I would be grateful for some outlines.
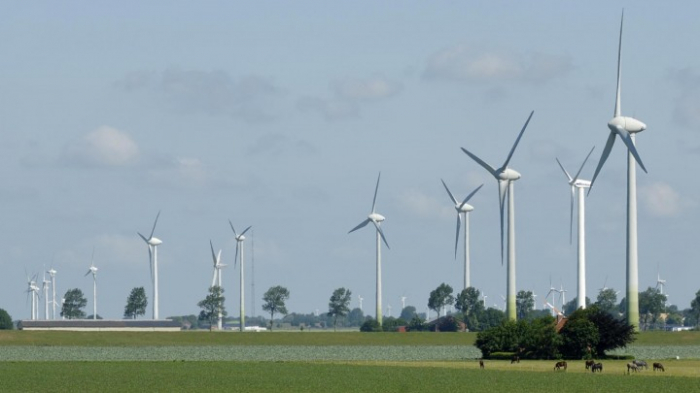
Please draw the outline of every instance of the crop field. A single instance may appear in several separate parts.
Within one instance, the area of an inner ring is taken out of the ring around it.
[[[637,343],[619,352],[652,361],[662,361],[667,369],[665,373],[648,370],[626,375],[626,361],[603,360],[604,372],[593,374],[585,369],[583,361],[570,361],[567,372],[553,372],[554,361],[525,361],[515,364],[505,361],[485,361],[485,370],[480,370],[476,359],[481,355],[473,345],[475,334],[423,333],[417,334],[276,332],[256,333],[212,332],[145,333],[96,332],[92,333],[0,331],[0,391],[187,391],[204,388],[246,392],[294,391],[355,392],[415,392],[439,389],[479,391],[542,391],[542,387],[556,385],[559,392],[617,391],[653,392],[662,391],[700,391],[700,336],[699,332],[668,333],[656,336],[641,335]]]

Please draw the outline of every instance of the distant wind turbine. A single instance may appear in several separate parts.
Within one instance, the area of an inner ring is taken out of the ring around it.
[[[577,271],[578,275],[577,286],[577,308],[586,309],[585,299],[586,297],[586,277],[585,236],[585,200],[584,189],[590,187],[590,181],[580,179],[579,176],[582,170],[595,147],[593,147],[587,155],[575,176],[572,177],[557,158],[555,159],[566,176],[571,189],[570,220],[570,242],[572,241],[573,227],[573,218],[575,194],[578,194],[578,210],[577,221],[578,225],[577,232]]]
[[[635,135],[647,128],[646,124],[634,118],[621,115],[621,53],[624,10],[623,12],[620,25],[617,70],[617,83],[614,116],[607,124],[610,131],[607,141],[592,180],[589,195],[595,181],[610,153],[616,139],[618,135],[627,148],[628,153],[627,166],[627,204],[626,279],[626,305],[627,323],[634,326],[635,330],[639,330],[638,267],[637,204],[636,169],[636,163],[646,172],[647,171],[635,147]]]
[[[26,291],[28,296],[31,296],[31,320],[35,320],[38,319],[38,300],[40,288],[36,284],[36,274],[30,278],[27,273],[27,281],[28,287]]]
[[[236,242],[236,253],[234,259],[234,269],[238,260],[239,252],[240,247],[240,330],[242,333],[245,329],[245,307],[244,300],[245,296],[244,273],[244,250],[243,243],[245,239],[246,239],[244,235],[251,227],[251,226],[248,227],[239,234],[236,231],[230,220],[229,219],[229,223],[234,235]]]
[[[218,254],[215,254],[212,242],[210,241],[210,245],[213,262],[214,271],[212,281],[212,287],[216,285],[223,290],[222,283],[222,272],[223,268],[227,265],[221,263],[221,250],[218,251]],[[222,331],[223,325],[223,318],[222,314],[221,309],[219,309],[218,318],[218,330]]]
[[[461,221],[461,215],[464,214],[465,229],[464,232],[464,289],[470,287],[470,254],[469,231],[469,213],[475,208],[467,203],[475,193],[479,191],[483,184],[478,187],[468,195],[459,203],[449,189],[444,180],[441,180],[443,185],[447,192],[451,200],[454,204],[455,209],[457,213],[455,243],[455,259],[457,256],[457,251]]]
[[[376,204],[376,200],[381,174],[380,172],[376,184],[371,212],[366,219],[348,232],[351,233],[365,226],[371,222],[374,226],[376,230],[376,319],[380,326],[382,325],[382,309],[381,303],[382,299],[381,272],[381,241],[383,241],[389,250],[389,246],[380,225],[386,218],[375,211]]]
[[[656,289],[659,290],[660,290],[660,294],[664,294],[664,289],[666,282],[666,280],[660,278],[660,275],[658,271],[658,266],[657,268],[657,280]]]
[[[96,279],[96,275],[98,268],[94,266],[94,248],[93,251],[91,260],[91,264],[85,276],[92,274],[93,282],[93,320],[97,320],[97,298]]]
[[[56,320],[56,304],[57,306],[56,297],[56,277],[57,271],[52,267],[48,271],[50,278],[51,276],[52,298],[52,319]]]
[[[358,295],[359,307],[360,310],[363,311],[363,297],[360,295]]]
[[[43,280],[42,280],[44,296],[45,306],[45,319],[49,321],[49,300],[48,291],[50,283],[50,281],[46,279],[46,272],[44,272],[43,275]]]
[[[148,246],[149,254],[149,259],[151,271],[151,277],[153,285],[153,319],[155,320],[159,319],[159,308],[158,285],[158,275],[157,252],[157,248],[162,242],[161,240],[153,236],[158,220],[161,211],[159,211],[154,222],[151,233],[148,238],[137,231],[138,235],[145,241]]]
[[[513,169],[508,167],[508,165],[521,138],[535,111],[532,111],[515,141],[503,165],[499,168],[494,168],[478,157],[463,148],[462,149],[465,153],[490,173],[497,180],[499,188],[500,221],[501,235],[501,258],[503,263],[504,241],[503,243],[504,227],[504,211],[507,196],[508,202],[507,259],[508,260],[507,271],[507,296],[506,317],[510,320],[517,320],[516,307],[516,301],[515,232],[514,180],[515,181],[521,178],[521,174]]]

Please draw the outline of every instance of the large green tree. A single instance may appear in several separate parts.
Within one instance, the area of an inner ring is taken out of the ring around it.
[[[335,290],[330,298],[329,303],[329,310],[327,314],[328,316],[333,318],[334,331],[336,330],[337,322],[337,318],[346,316],[350,310],[349,306],[351,299],[351,291],[342,287]]]
[[[691,301],[691,305],[690,314],[694,317],[696,324],[696,326],[700,326],[700,290],[698,290],[695,295],[695,298]]]
[[[224,306],[225,298],[223,295],[224,289],[216,285],[210,287],[208,291],[208,295],[201,301],[197,304],[201,309],[199,316],[199,320],[208,321],[210,332],[213,328],[213,324],[217,323],[220,313],[223,319],[227,314]]]
[[[646,330],[652,327],[658,320],[660,315],[665,311],[666,295],[660,293],[659,289],[648,287],[648,289],[639,293],[639,309],[640,321]]]
[[[606,288],[601,290],[598,294],[597,299],[595,303],[601,311],[608,312],[616,316],[618,315],[618,310],[617,291],[611,288]]]
[[[453,291],[452,287],[442,282],[435,290],[431,291],[429,298],[428,305],[429,309],[436,311],[438,315],[438,319],[441,315],[441,311],[444,306],[453,304],[454,302]]]
[[[125,307],[124,314],[124,318],[134,319],[145,314],[148,303],[144,287],[134,287],[131,292],[127,299],[127,303]]]
[[[524,319],[534,308],[534,297],[532,291],[528,291],[520,290],[516,295],[516,311],[518,319]]]
[[[85,318],[85,313],[83,309],[87,304],[87,300],[80,289],[75,288],[67,291],[64,296],[64,301],[62,306],[60,315],[68,319],[78,319]]]
[[[12,319],[6,310],[0,308],[0,330],[12,330],[14,329],[14,325]]]
[[[410,321],[417,315],[417,311],[415,307],[411,305],[407,306],[401,311],[400,318],[406,321]]]
[[[578,309],[578,299],[579,298],[575,297],[564,305],[562,310],[565,315],[570,315]],[[586,307],[590,306],[591,302],[589,298],[587,296],[585,299],[585,303]]]
[[[469,287],[462,290],[457,296],[455,302],[455,307],[460,311],[467,317],[482,310],[483,310],[483,302],[479,299],[480,295],[480,291],[473,287]]]
[[[290,294],[288,290],[285,287],[279,286],[272,287],[264,294],[263,299],[264,303],[262,309],[269,312],[271,316],[270,321],[270,327],[272,331],[272,329],[274,318],[274,314],[278,313],[286,315],[287,314],[287,310],[285,306],[285,301],[289,298]]]

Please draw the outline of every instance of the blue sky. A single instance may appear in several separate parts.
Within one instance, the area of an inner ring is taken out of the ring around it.
[[[0,303],[15,319],[29,318],[25,271],[32,274],[53,266],[57,271],[57,294],[80,287],[92,303],[91,279],[85,276],[94,246],[98,277],[98,314],[119,319],[131,287],[145,286],[150,299],[148,253],[135,231],[148,232],[158,211],[163,211],[155,234],[164,241],[159,250],[161,316],[198,313],[196,303],[204,297],[213,273],[208,241],[223,249],[222,260],[232,266],[235,244],[227,219],[239,228],[254,225],[245,253],[251,257],[254,237],[256,314],[261,314],[262,293],[274,284],[290,289],[289,309],[296,312],[325,311],[333,289],[343,286],[364,297],[365,312],[374,310],[374,233],[369,229],[346,234],[369,213],[377,174],[383,172],[376,207],[387,219],[383,227],[392,250],[383,251],[384,310],[390,303],[396,316],[401,296],[424,312],[430,291],[443,282],[461,288],[462,266],[454,257],[454,210],[439,180],[444,179],[458,197],[485,183],[471,201],[472,283],[501,307],[500,295],[505,295],[505,268],[500,262],[496,181],[459,149],[463,146],[495,166],[500,166],[530,111],[536,111],[510,164],[524,176],[516,184],[517,287],[543,295],[551,284],[564,286],[569,300],[576,292],[576,248],[569,244],[569,189],[554,157],[574,171],[592,146],[597,146],[582,176],[590,179],[606,139],[613,110],[620,12],[625,7],[622,65],[622,113],[643,120],[649,127],[636,141],[649,174],[638,171],[640,289],[656,285],[657,271],[667,282],[668,301],[685,309],[700,286],[695,251],[698,186],[688,179],[700,152],[700,56],[693,43],[700,33],[697,4],[652,2],[400,2],[182,2],[143,5],[139,1],[110,5],[91,2],[4,4],[0,13],[0,176],[0,227],[4,235],[0,247]],[[618,141],[587,202],[588,294],[593,300],[602,285],[625,291],[625,151]],[[223,274],[230,315],[238,315],[238,274],[229,266]],[[250,286],[252,263],[245,262]]]

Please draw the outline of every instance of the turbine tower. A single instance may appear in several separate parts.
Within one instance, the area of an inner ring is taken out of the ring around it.
[[[557,158],[555,159],[566,176],[571,189],[570,218],[570,242],[572,241],[573,225],[574,199],[578,198],[577,221],[578,225],[577,234],[577,250],[578,260],[577,271],[578,275],[577,288],[577,309],[586,309],[585,299],[586,297],[585,236],[585,208],[584,189],[590,187],[590,181],[579,179],[579,176],[582,170],[595,147],[593,147],[584,160],[576,175],[572,177]]]
[[[40,289],[36,284],[36,274],[30,278],[27,274],[27,281],[28,287],[26,291],[29,297],[31,295],[31,320],[35,320],[38,319],[38,296]]]
[[[380,171],[377,179],[371,212],[368,217],[354,228],[347,233],[351,233],[365,226],[370,222],[375,226],[376,232],[376,319],[380,326],[382,325],[382,309],[381,303],[382,299],[381,270],[381,240],[385,243],[388,249],[390,248],[381,228],[380,223],[384,221],[385,217],[375,212],[376,200],[381,173]]]
[[[609,155],[617,135],[626,146],[628,151],[627,168],[627,200],[626,267],[626,299],[627,323],[634,326],[635,330],[639,329],[638,275],[637,212],[636,163],[647,173],[646,169],[635,147],[635,135],[648,127],[642,122],[634,118],[621,116],[621,52],[624,11],[621,18],[618,53],[616,97],[614,111],[614,117],[607,123],[610,131],[606,144],[591,182],[591,191],[593,184]]]
[[[656,289],[660,291],[660,294],[664,294],[664,289],[666,282],[666,280],[660,278],[660,275],[657,270],[657,280]]]
[[[447,186],[443,179],[441,180],[443,185],[452,201],[455,205],[455,209],[457,213],[456,233],[455,242],[455,257],[456,259],[461,221],[461,215],[464,214],[465,229],[464,234],[464,289],[465,289],[471,286],[470,281],[470,259],[469,236],[469,213],[475,208],[467,203],[471,198],[483,185],[483,184],[478,187],[468,195],[462,202],[458,202]]]
[[[221,248],[218,252],[218,254],[215,253],[211,239],[210,241],[210,245],[213,262],[214,271],[211,286],[217,286],[223,290],[222,283],[222,270],[226,265],[221,263]],[[223,330],[223,317],[221,307],[218,314],[218,330]]]
[[[400,297],[402,306],[402,310],[403,312],[403,308],[404,310],[406,306],[405,303],[407,298],[406,296],[402,296]]]
[[[360,295],[358,295],[359,307],[362,312],[363,310],[363,297]]]
[[[49,321],[49,301],[48,290],[50,283],[50,281],[46,279],[46,272],[44,272],[43,276],[43,280],[42,280],[44,296],[45,306],[45,319]]]
[[[153,236],[158,220],[161,211],[159,211],[154,222],[151,233],[148,238],[137,232],[140,237],[146,242],[149,252],[149,259],[151,271],[151,278],[153,286],[153,319],[155,320],[159,319],[159,314],[158,279],[157,251],[157,247],[162,244],[161,240]]]
[[[51,279],[52,297],[52,319],[56,320],[56,287],[55,280],[57,271],[55,269],[51,268],[46,272],[48,272]]]
[[[234,259],[234,269],[237,262],[240,248],[240,331],[243,332],[245,328],[245,313],[244,296],[245,292],[244,279],[244,250],[243,243],[245,239],[244,235],[252,226],[247,227],[244,231],[239,234],[236,231],[230,220],[229,219],[229,223],[234,235],[236,242],[236,253]]]
[[[97,299],[96,278],[96,274],[98,270],[98,268],[94,266],[94,249],[93,251],[93,259],[92,257],[91,265],[85,275],[86,276],[90,274],[92,274],[93,280],[93,320],[97,320]]]
[[[529,116],[513,145],[503,165],[499,168],[495,169],[475,155],[463,148],[462,149],[465,153],[490,173],[498,181],[499,191],[500,219],[501,241],[501,258],[503,264],[504,244],[504,225],[503,221],[504,215],[504,210],[507,196],[508,202],[507,261],[507,288],[506,317],[510,320],[517,320],[516,307],[516,289],[515,248],[515,230],[514,183],[517,180],[521,178],[521,174],[508,166],[515,150],[534,112],[533,110]]]

